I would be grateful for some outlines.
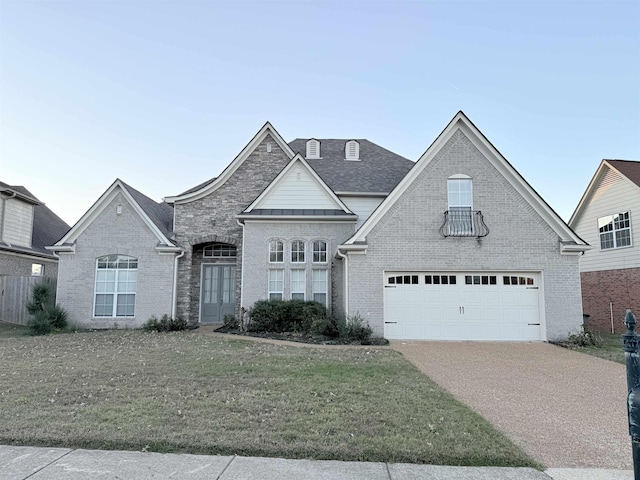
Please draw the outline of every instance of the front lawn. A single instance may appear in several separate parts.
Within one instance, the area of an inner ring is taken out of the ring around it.
[[[601,344],[597,346],[590,345],[586,346],[562,345],[573,350],[585,353],[619,363],[625,364],[625,358],[621,333],[614,334],[597,332],[595,335],[602,340]]]
[[[538,466],[489,423],[461,404],[419,372],[398,353],[386,348],[364,347],[291,347],[255,341],[227,339],[191,331],[162,334],[134,331],[111,331],[0,339],[0,444],[11,444],[212,454],[466,465]]]
[[[0,322],[0,338],[16,337],[25,336],[28,332],[28,327],[25,326]]]

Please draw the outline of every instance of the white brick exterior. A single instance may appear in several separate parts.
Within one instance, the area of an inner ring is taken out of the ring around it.
[[[57,301],[69,314],[69,323],[84,328],[138,328],[153,315],[171,314],[174,254],[160,254],[155,250],[158,240],[120,192],[77,238],[74,254],[60,253],[57,295]],[[135,313],[135,317],[93,317],[96,264],[97,257],[113,254],[121,254],[138,258],[138,274]],[[122,214],[116,215],[116,205],[122,205]]]
[[[384,270],[467,271],[521,271],[542,272],[543,296],[541,304],[546,340],[558,340],[577,330],[582,322],[580,280],[577,256],[560,255],[559,237],[534,209],[482,154],[459,129],[366,237],[368,248],[365,255],[350,254],[348,267],[349,303],[348,309],[350,314],[358,313],[367,320],[378,335],[383,335],[383,274]],[[474,210],[481,210],[491,233],[479,241],[474,238],[444,238],[438,233],[448,207],[447,194],[447,178],[455,174],[464,174],[473,178]]]

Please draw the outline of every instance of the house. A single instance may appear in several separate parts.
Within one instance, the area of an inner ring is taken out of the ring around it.
[[[45,248],[56,241],[69,230],[69,226],[25,188],[21,186],[12,186],[0,181],[0,275],[23,276],[37,276],[56,277],[58,270],[58,260],[56,256]]]
[[[78,223],[50,249],[60,255],[59,301],[70,313],[70,321],[96,327],[135,327],[152,316],[170,312],[194,323],[219,323],[262,298],[318,300],[339,315],[359,315],[370,324],[376,334],[399,339],[554,340],[565,338],[583,323],[578,258],[589,246],[556,214],[463,113],[459,112],[415,163],[364,139],[297,139],[287,144],[271,124],[267,122],[220,175],[159,204],[117,179]]]
[[[640,161],[602,160],[571,218],[569,223],[579,236],[595,247],[580,258],[583,310],[590,316],[589,325],[602,331],[621,332],[625,328],[622,324],[627,308],[631,308],[637,314],[640,310],[640,247],[633,239],[640,239]]]

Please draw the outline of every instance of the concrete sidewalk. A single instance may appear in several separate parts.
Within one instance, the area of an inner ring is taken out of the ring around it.
[[[0,480],[110,480],[121,479],[238,480],[256,479],[263,480],[444,480],[452,479],[475,480],[633,480],[633,472],[620,470],[576,469],[550,469],[544,473],[530,468],[468,467],[360,462],[322,461],[230,456],[212,456],[181,454],[167,454],[121,451],[78,450],[58,448],[0,446]]]

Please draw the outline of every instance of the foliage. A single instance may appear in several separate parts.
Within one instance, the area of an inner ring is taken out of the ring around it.
[[[602,339],[599,333],[589,328],[590,327],[583,326],[581,332],[573,334],[568,337],[567,346],[572,347],[598,347],[602,345]]]
[[[165,314],[159,319],[154,315],[150,317],[148,321],[143,324],[143,330],[147,331],[163,332],[180,331],[188,329],[188,322],[185,320],[179,317],[175,319],[166,314]]]
[[[239,328],[240,324],[238,320],[235,315],[227,314],[228,315],[224,315],[223,322],[224,326],[228,328]]]
[[[39,283],[32,286],[31,298],[26,305],[27,311],[33,316],[27,324],[30,335],[45,335],[50,333],[55,330],[60,331],[67,328],[68,320],[68,314],[63,308],[55,304],[53,300],[54,296],[53,287],[49,284],[43,283]]]
[[[346,321],[338,322],[340,342],[348,344],[355,343],[363,344],[369,344],[370,342],[373,331],[369,324],[357,313],[354,315],[347,317]]]
[[[310,333],[314,320],[324,317],[328,315],[326,308],[322,304],[313,301],[293,300],[286,301],[278,300],[259,300],[254,305],[251,314],[251,321],[247,328],[248,331],[259,332],[276,332],[280,333],[287,332]]]

